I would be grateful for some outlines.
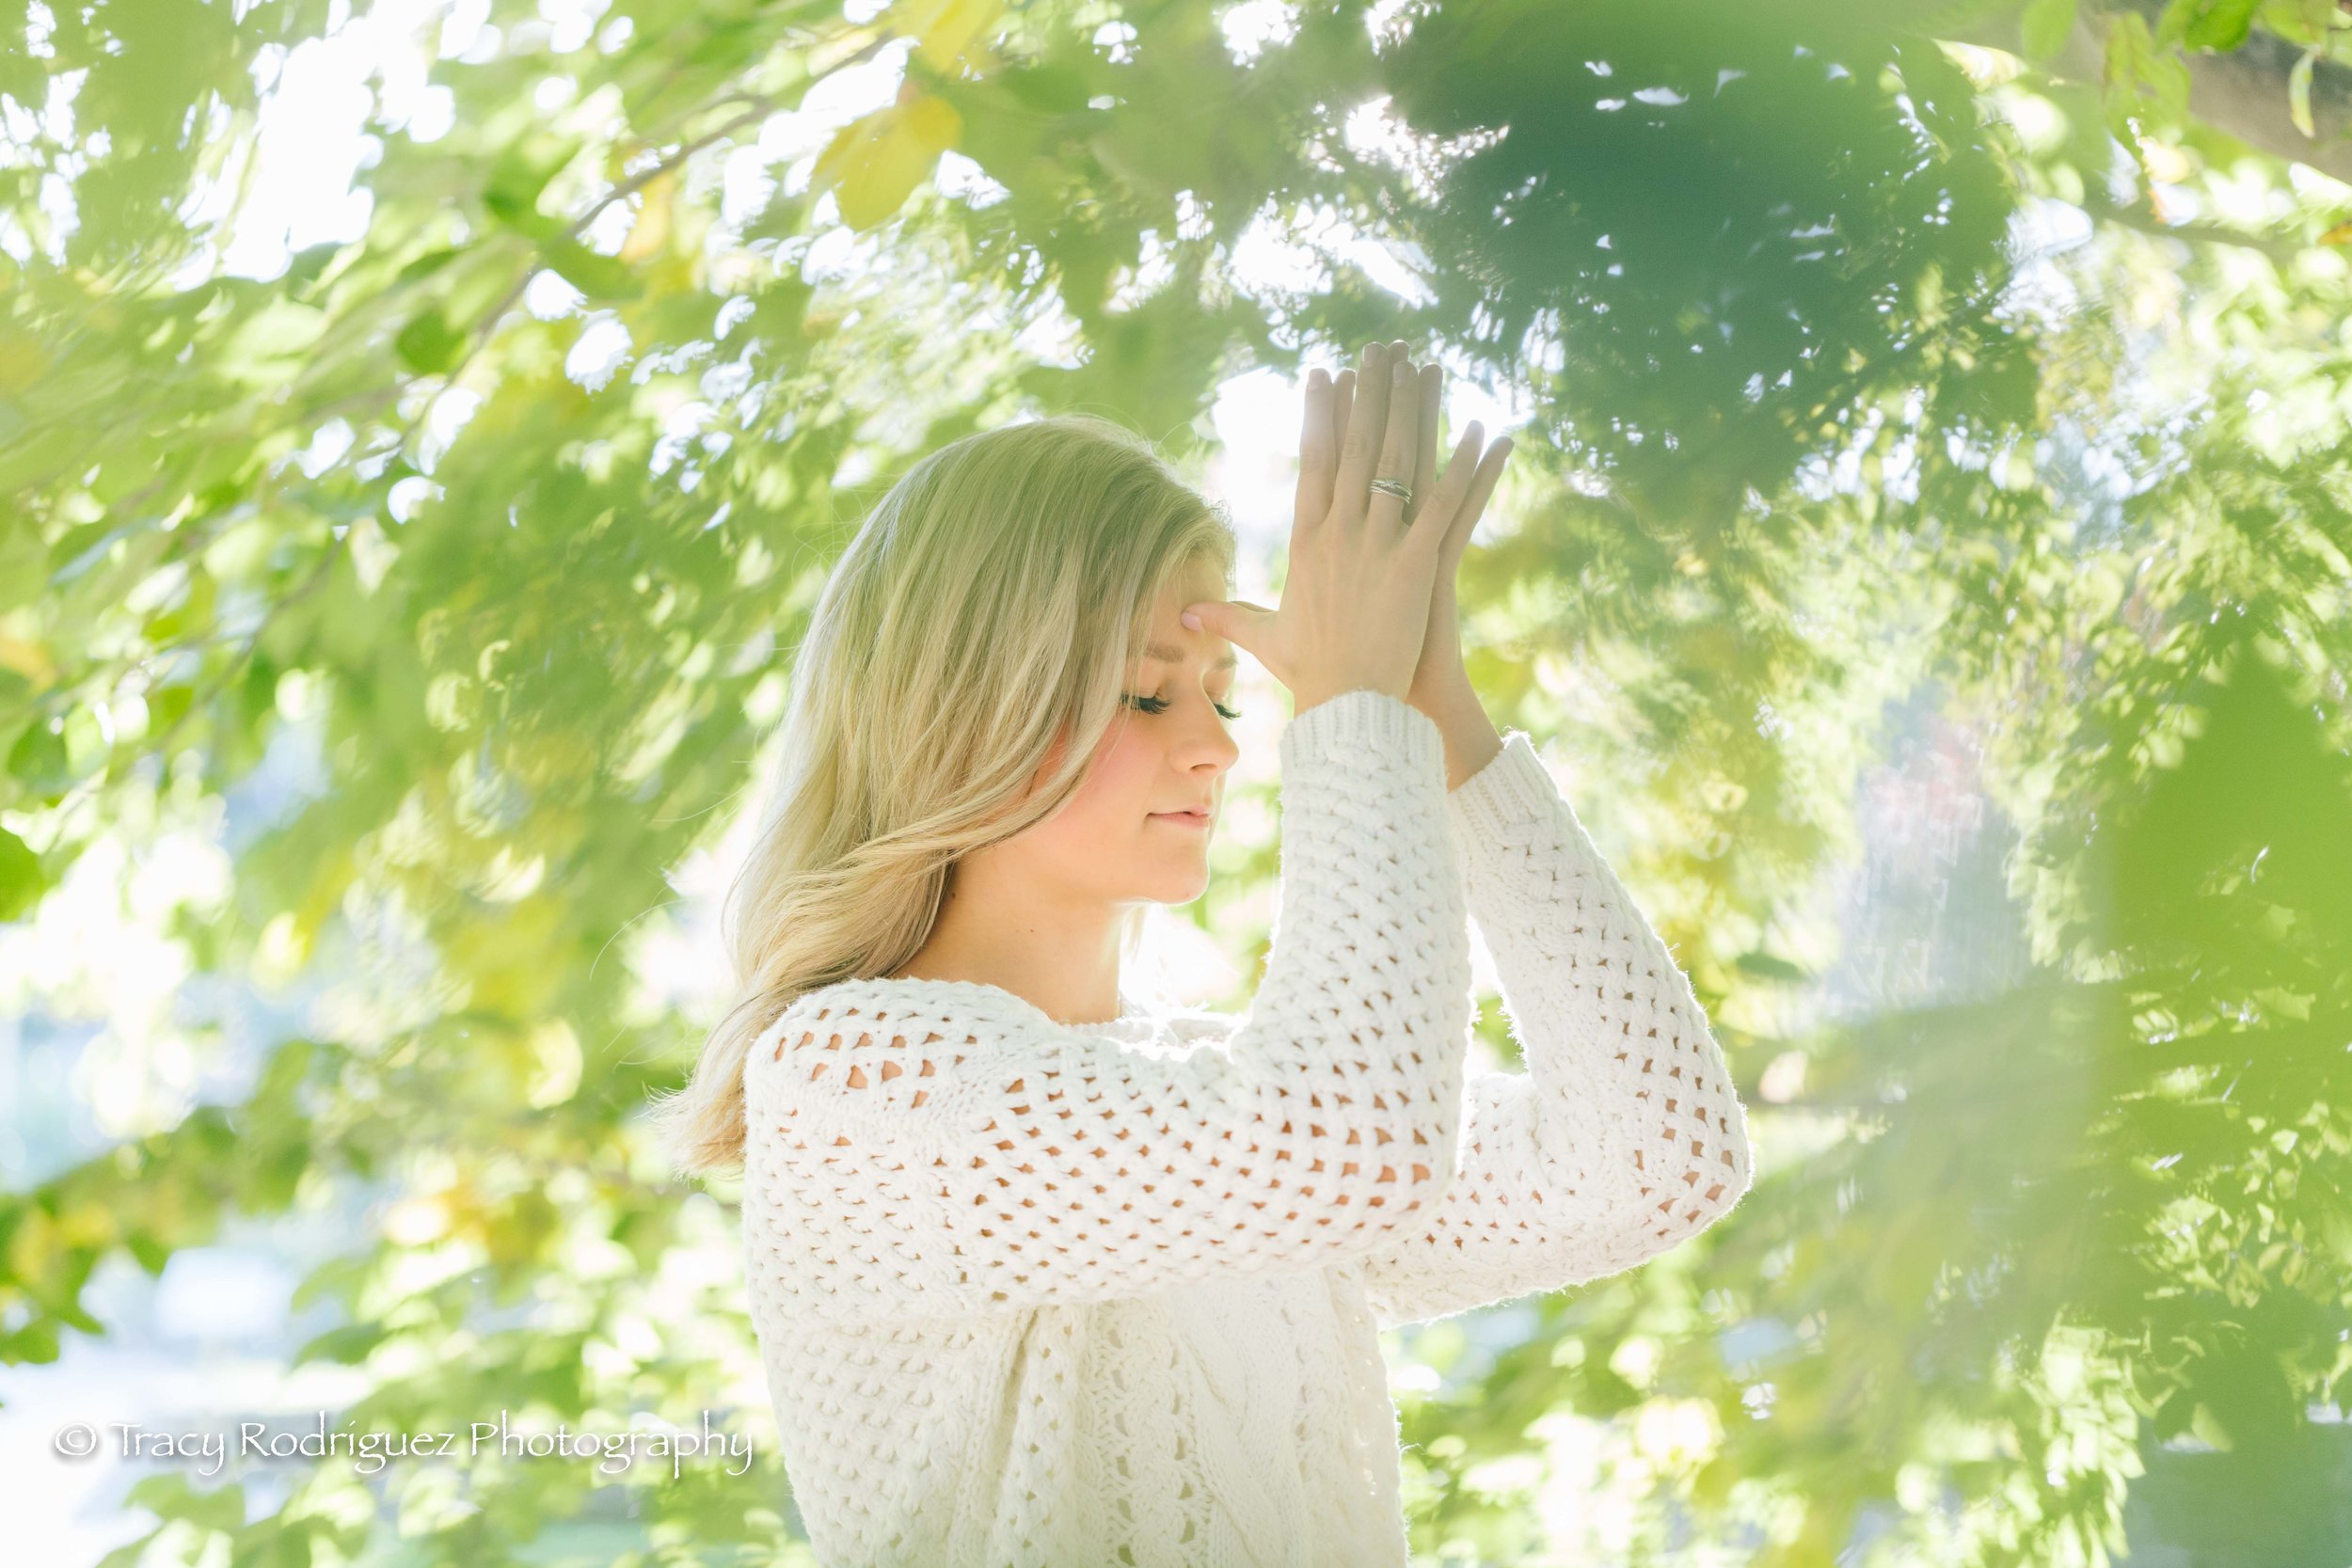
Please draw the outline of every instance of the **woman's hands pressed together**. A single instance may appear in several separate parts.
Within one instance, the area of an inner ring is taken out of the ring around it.
[[[1406,700],[1442,724],[1465,704],[1476,708],[1463,657],[1457,590],[1458,568],[1514,445],[1508,436],[1482,447],[1483,429],[1475,420],[1467,425],[1441,483],[1437,473],[1437,442],[1443,378],[1441,367],[1433,362],[1417,367],[1414,373],[1420,410],[1412,501],[1406,505],[1406,519],[1417,522],[1424,506],[1452,506],[1442,537],[1422,650]],[[1335,388],[1334,416],[1342,436],[1352,420],[1353,372],[1343,372]],[[1459,472],[1467,475],[1467,490],[1442,490]],[[1307,483],[1307,452],[1301,448],[1301,486]],[[1392,355],[1403,356],[1404,343],[1391,344]]]
[[[1431,716],[1448,733],[1449,772],[1457,785],[1470,768],[1454,758],[1458,737],[1466,753],[1485,750],[1474,732],[1493,733],[1470,689],[1460,643],[1455,572],[1512,447],[1508,436],[1486,446],[1477,420],[1470,422],[1440,477],[1435,466],[1442,373],[1435,364],[1415,367],[1400,342],[1366,345],[1359,368],[1332,378],[1317,368],[1308,377],[1289,566],[1280,607],[1272,610],[1243,601],[1204,601],[1186,608],[1186,625],[1204,627],[1249,652],[1293,692],[1296,712],[1342,692],[1366,687],[1393,694]],[[1411,488],[1410,500],[1370,486],[1375,478],[1400,481]]]

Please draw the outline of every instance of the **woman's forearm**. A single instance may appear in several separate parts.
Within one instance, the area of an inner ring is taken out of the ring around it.
[[[1445,682],[1422,708],[1436,723],[1443,739],[1448,791],[1458,789],[1500,753],[1503,740],[1466,677],[1457,682]]]

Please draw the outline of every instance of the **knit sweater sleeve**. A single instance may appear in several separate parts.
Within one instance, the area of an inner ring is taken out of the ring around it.
[[[1362,1282],[1382,1327],[1422,1321],[1612,1275],[1670,1249],[1723,1217],[1751,1184],[1745,1117],[1719,1047],[1683,972],[1606,863],[1522,732],[1511,732],[1501,753],[1449,795],[1447,806],[1467,879],[1467,900],[1491,953],[1526,1071],[1471,1073],[1466,1088],[1458,1172],[1441,1202],[1360,1261]]]
[[[1138,1295],[1212,1274],[1316,1266],[1379,1247],[1429,1220],[1454,1171],[1470,1005],[1467,904],[1447,816],[1442,739],[1432,720],[1390,694],[1360,689],[1319,703],[1292,719],[1280,738],[1282,835],[1279,901],[1268,963],[1244,1022],[1224,1037],[1138,1043],[1057,1022],[996,988],[945,983],[945,1003],[841,984],[804,994],[755,1043],[746,1065],[745,1225],[752,1285],[777,1311],[852,1318],[880,1311],[925,1317]]]

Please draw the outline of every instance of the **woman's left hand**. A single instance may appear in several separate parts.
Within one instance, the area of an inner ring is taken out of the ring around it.
[[[1459,563],[1514,443],[1506,436],[1479,451],[1480,429],[1472,420],[1439,480],[1435,451],[1442,389],[1442,368],[1432,361],[1416,372],[1421,406],[1416,470],[1406,479],[1414,493],[1404,511],[1408,525],[1426,505],[1452,506],[1454,515],[1442,539],[1428,623],[1407,698],[1408,704],[1440,722],[1445,705],[1467,700],[1476,705],[1463,657],[1455,579]],[[1335,380],[1332,436],[1320,450],[1334,454],[1343,450],[1356,386],[1353,370],[1343,370]],[[1301,494],[1317,481],[1327,493],[1333,477],[1300,473]],[[1408,347],[1400,341],[1390,345],[1392,357],[1403,357]]]

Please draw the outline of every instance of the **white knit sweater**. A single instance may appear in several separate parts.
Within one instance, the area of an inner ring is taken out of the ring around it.
[[[1400,1435],[1377,1330],[1608,1275],[1665,1251],[1721,1218],[1750,1184],[1744,1114],[1688,980],[1594,847],[1523,733],[1451,794],[1438,728],[1397,698],[1363,689],[1311,706],[1282,732],[1282,879],[1271,955],[1247,1017],[1131,1010],[1114,1022],[1067,1026],[1004,989],[961,981],[854,978],[806,992],[754,1045],[747,1063],[744,1224],[749,1297],[795,1499],[824,1568],[1398,1567],[1408,1560],[1398,1493]],[[1528,1071],[1467,1072],[1471,973],[1466,912],[1479,919]]]

